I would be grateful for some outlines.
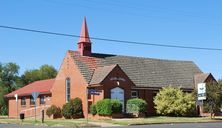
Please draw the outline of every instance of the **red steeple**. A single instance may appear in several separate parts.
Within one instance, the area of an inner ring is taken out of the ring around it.
[[[89,36],[88,29],[86,21],[86,19],[84,16],[84,21],[83,21],[80,35],[79,42],[80,44],[80,42],[84,42],[91,43]]]
[[[86,24],[86,19],[84,16],[84,19],[81,30],[80,37],[78,43],[78,50],[80,53],[80,55],[86,56],[90,56],[91,54],[91,43],[88,31],[87,22]]]

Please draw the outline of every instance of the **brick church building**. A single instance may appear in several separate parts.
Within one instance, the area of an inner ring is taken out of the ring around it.
[[[106,98],[119,99],[123,105],[123,110],[125,111],[127,100],[131,98],[142,98],[148,103],[147,112],[148,115],[154,115],[155,113],[153,98],[161,88],[170,85],[176,87],[180,87],[185,91],[190,92],[194,90],[197,83],[201,83],[209,81],[215,81],[214,77],[211,74],[203,73],[193,61],[186,61],[168,60],[148,58],[107,54],[93,53],[92,50],[92,44],[89,35],[86,20],[84,18],[79,40],[77,44],[78,46],[76,51],[68,50],[62,62],[56,78],[47,80],[43,80],[34,82],[4,96],[8,98],[9,117],[16,117],[18,113],[25,113],[26,117],[32,117],[34,113],[34,101],[31,95],[32,91],[41,93],[37,99],[37,114],[39,114],[41,110],[46,109],[51,105],[62,106],[72,98],[78,97],[82,99],[84,115],[87,115],[87,107],[99,100]],[[87,94],[87,90],[92,89],[98,90],[99,95],[93,95]],[[18,99],[17,103],[14,95],[18,94]]]

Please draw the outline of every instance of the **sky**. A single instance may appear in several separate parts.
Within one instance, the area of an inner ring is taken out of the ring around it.
[[[86,17],[90,36],[93,37],[132,41],[158,44],[190,46],[199,47],[222,48],[222,9],[221,7],[222,1],[218,0],[179,0],[130,0],[69,0],[0,0],[0,26],[8,26],[46,31],[77,35],[79,35],[84,16]],[[0,63],[14,62],[20,66],[20,74],[27,70],[39,68],[41,65],[46,64],[53,65],[58,71],[67,50],[76,50],[77,46],[78,38],[43,34],[0,28]],[[222,51],[214,51],[200,50],[184,49],[137,45],[95,40],[91,40],[93,43],[92,50],[96,53],[102,53],[155,58],[173,60],[185,60],[194,61],[204,73],[212,73],[216,79],[222,78],[222,69],[221,65],[222,61],[221,57]]]

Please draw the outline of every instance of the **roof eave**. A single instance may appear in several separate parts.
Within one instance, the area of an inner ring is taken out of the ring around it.
[[[31,93],[25,93],[23,94],[18,94],[19,97],[24,96],[31,96],[33,94]],[[51,94],[51,91],[48,91],[44,92],[40,92],[40,95],[47,94]],[[14,95],[5,95],[4,98],[10,98],[14,97]]]

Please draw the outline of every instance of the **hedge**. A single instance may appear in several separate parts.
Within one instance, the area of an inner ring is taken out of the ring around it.
[[[71,99],[69,102],[64,105],[63,106],[62,110],[62,114],[66,119],[75,118],[79,118],[83,117],[82,102],[83,101],[79,98],[74,98],[76,99]]]
[[[92,115],[96,115],[97,114],[96,105],[97,104],[92,104],[90,107],[90,112]]]
[[[119,100],[112,99],[111,101],[112,107],[112,113],[121,113],[122,111],[122,105]]]
[[[50,106],[46,111],[46,115],[49,117],[51,117],[53,115],[55,117],[60,117],[61,115],[61,109],[58,107],[54,105]]]
[[[127,108],[127,113],[142,113],[146,112],[146,109],[147,105],[146,101],[138,98],[132,98],[134,99],[129,99],[127,102],[127,106],[126,110]]]
[[[104,116],[108,115],[112,115],[114,113],[121,113],[122,111],[122,105],[119,100],[108,99],[105,99],[101,100],[96,103],[96,108],[97,114],[102,115],[106,115]]]

